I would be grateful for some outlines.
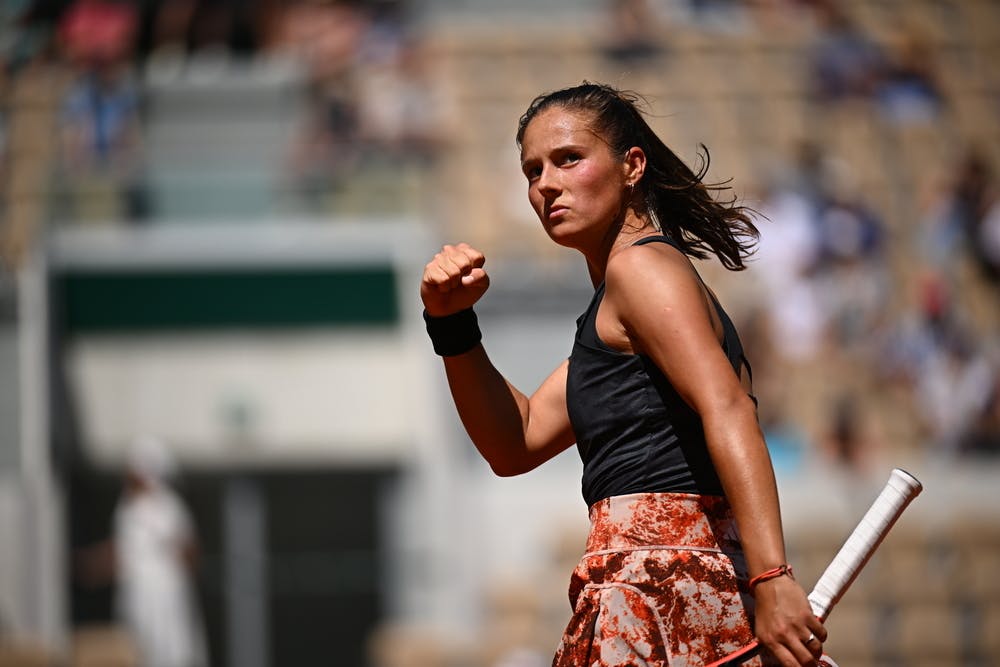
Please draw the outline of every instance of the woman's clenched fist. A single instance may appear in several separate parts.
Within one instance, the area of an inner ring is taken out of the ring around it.
[[[465,243],[454,245],[445,245],[424,268],[420,289],[420,295],[427,313],[435,317],[442,317],[467,309],[477,302],[489,287],[489,277],[484,269],[485,257],[482,253]]]

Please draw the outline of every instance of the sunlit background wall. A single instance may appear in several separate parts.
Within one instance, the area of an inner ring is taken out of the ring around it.
[[[708,261],[698,267],[737,321],[754,368],[760,412],[779,479],[789,557],[805,587],[811,586],[895,465],[908,469],[927,486],[829,620],[829,652],[843,665],[1000,665],[1000,4],[992,0],[355,0],[6,0],[0,42],[0,665],[140,666],[135,645],[116,611],[115,516],[132,447],[140,437],[159,439],[177,464],[175,484],[200,542],[192,577],[211,666],[530,667],[547,664],[570,613],[565,591],[587,529],[578,455],[572,450],[520,479],[496,479],[476,456],[453,411],[439,363],[423,333],[417,289],[421,268],[442,243],[466,241],[485,251],[493,285],[479,306],[487,349],[513,383],[530,392],[569,352],[575,321],[592,291],[580,256],[552,244],[532,217],[513,139],[517,119],[535,94],[591,79],[642,92],[655,130],[693,167],[710,154],[708,177],[760,212],[760,248],[748,271],[732,274]]]

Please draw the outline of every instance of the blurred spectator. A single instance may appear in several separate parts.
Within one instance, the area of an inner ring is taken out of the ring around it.
[[[896,125],[927,125],[937,120],[944,104],[944,98],[937,80],[936,64],[931,46],[922,35],[911,29],[902,29],[891,42],[877,91],[877,98],[881,115]]]
[[[153,438],[142,438],[134,444],[128,463],[124,491],[114,517],[115,558],[118,589],[118,612],[140,654],[143,667],[203,667],[207,665],[201,617],[192,580],[197,558],[197,541],[192,520],[182,499],[170,485],[175,473],[175,464],[163,444]]]
[[[171,0],[167,3],[156,0],[150,0],[144,3],[145,11],[143,15],[143,31],[140,38],[141,42],[142,55],[159,56],[167,52],[186,54],[188,41],[188,34],[199,0]]]
[[[982,270],[987,279],[991,281],[994,286],[1000,288],[1000,198],[997,198],[982,218],[978,226],[977,235],[975,246],[977,250],[976,256]]]
[[[995,381],[993,372],[988,361],[969,339],[941,347],[923,363],[917,383],[917,397],[920,415],[924,418],[933,449],[949,453],[959,452],[963,437],[986,409]]]
[[[954,295],[953,285],[949,284],[938,272],[929,269],[917,279],[918,299],[923,325],[933,348],[959,347],[969,338],[965,322],[961,321],[958,312],[958,304]],[[930,357],[929,353],[922,361]]]
[[[650,62],[664,51],[661,28],[658,18],[647,0],[610,0],[607,11],[610,24],[609,37],[603,48],[604,57],[618,64],[625,66],[633,66],[642,65]]]
[[[86,64],[119,63],[125,62],[131,55],[137,28],[138,15],[133,3],[120,0],[75,0],[63,15],[58,28],[58,35],[63,53],[70,62]]]
[[[813,4],[818,21],[819,33],[808,49],[813,95],[820,103],[856,98],[868,98],[875,92],[883,65],[883,54],[877,44],[855,23],[839,0],[822,0]]]
[[[775,182],[770,184],[759,209],[765,220],[759,225],[760,236],[753,270],[763,279],[765,290],[764,298],[768,324],[769,342],[787,361],[803,361],[814,357],[821,344],[826,321],[812,277],[820,251],[816,222],[816,203],[804,194],[793,184]]]
[[[826,198],[820,209],[817,220],[820,239],[820,278],[824,295],[824,309],[828,314],[838,345],[849,346],[866,343],[885,315],[890,293],[889,276],[883,252],[884,225],[871,207],[864,201],[862,193],[846,164],[830,160],[826,172]]]
[[[52,26],[62,7],[48,3],[28,0],[0,3],[0,61],[2,61],[4,78],[46,52],[51,43]]]
[[[991,248],[995,252],[996,248],[993,244],[983,245],[982,240],[988,241],[996,232],[987,231],[996,225],[996,209],[1000,204],[1000,195],[998,191],[993,167],[985,156],[977,150],[973,149],[964,158],[959,168],[957,180],[952,190],[948,204],[947,215],[951,216],[950,224],[955,225],[962,232],[965,245],[974,260],[987,276],[991,275],[996,266],[996,256],[990,257],[989,253]]]
[[[359,59],[366,63],[389,63],[399,61],[400,51],[407,48],[412,37],[409,33],[407,9],[408,3],[403,0],[369,0],[365,5],[367,12],[367,25],[364,37],[360,45]]]
[[[959,445],[962,452],[977,455],[1000,455],[1000,373],[994,368],[992,383],[982,407],[970,422],[969,426],[961,437]]]
[[[289,55],[301,63],[306,73],[308,94],[305,116],[293,140],[288,156],[291,189],[300,193],[309,207],[323,212],[347,179],[357,177],[360,169],[382,160],[401,168],[400,160],[426,165],[439,155],[447,112],[435,82],[425,44],[410,32],[406,12],[408,3],[397,0],[384,0],[367,4],[307,1],[292,2],[280,15],[270,47],[274,53]]]
[[[254,53],[260,45],[268,3],[243,2],[239,0],[138,0],[141,26],[137,47],[137,58],[143,62],[147,57],[162,58],[167,55],[179,56],[182,61],[189,56],[210,51],[225,55],[248,55]]]
[[[880,322],[889,290],[889,278],[883,260],[883,223],[866,203],[847,166],[837,160],[824,156],[811,143],[803,143],[796,152],[797,166],[786,174],[776,174],[769,185],[760,209],[766,220],[760,227],[757,271],[764,281],[772,342],[789,361],[805,361],[817,354],[828,330],[836,335],[839,346],[864,340]]]
[[[435,78],[434,63],[427,39],[414,34],[407,20],[407,3],[400,0],[382,0],[369,4],[368,27],[361,45],[355,75],[358,95],[359,137],[365,147],[392,160],[412,160],[425,165],[438,158],[444,142],[450,109]]]
[[[270,47],[275,54],[290,56],[302,64],[307,76],[307,100],[305,116],[291,146],[289,159],[290,179],[316,208],[322,208],[323,197],[341,184],[344,177],[353,170],[359,157],[358,132],[357,84],[355,71],[369,24],[365,15],[354,4],[306,0],[290,3],[279,16]]]
[[[187,43],[189,52],[197,52],[203,50],[218,50],[237,55],[243,55],[253,52],[257,45],[255,30],[249,13],[253,3],[243,2],[239,0],[197,0],[187,34]],[[173,4],[171,0],[163,5]]]
[[[176,463],[165,445],[156,438],[142,437],[132,443],[126,463],[122,491],[113,513],[111,539],[78,550],[75,560],[77,581],[88,589],[114,585],[115,614],[133,649],[139,656],[139,667],[206,667],[208,663],[201,613],[193,581],[198,559],[198,541],[193,521],[182,498],[172,486],[176,476]]]
[[[110,220],[140,220],[146,217],[147,210],[142,168],[139,94],[131,75],[131,56],[137,16],[130,4],[100,0],[79,0],[68,10],[59,26],[60,44],[63,52],[78,73],[63,102],[61,117],[63,153],[62,168],[71,203],[69,214],[73,217]]]
[[[288,3],[276,19],[272,38],[268,45],[271,52],[292,57],[302,63],[310,80],[315,84],[344,79],[355,65],[369,26],[366,15],[354,3],[317,0],[295,0]]]
[[[923,311],[907,309],[896,316],[890,326],[880,333],[874,369],[878,374],[879,379],[900,385],[904,391],[909,392],[916,383],[921,372],[921,365],[935,352],[937,343],[929,320]]]
[[[825,201],[821,205],[817,220],[820,239],[820,263],[828,267],[880,259],[883,249],[884,226],[879,216],[866,202],[862,191],[855,182],[848,165],[831,161],[829,167]]]
[[[787,188],[803,197],[817,211],[825,199],[827,162],[824,149],[819,143],[809,140],[800,140],[794,147],[794,163],[792,168],[782,175],[782,181]]]
[[[331,80],[323,84],[315,83],[307,88],[307,101],[302,119],[293,139],[288,158],[289,166],[289,179],[294,189],[300,192],[311,205],[319,210],[323,210],[325,196],[342,185],[356,165],[360,155],[358,141],[358,113],[356,107],[356,97],[347,83],[336,85]]]
[[[848,392],[844,392],[831,401],[828,407],[828,423],[822,444],[827,460],[835,466],[853,473],[866,473],[876,453],[874,450],[875,444],[868,434],[864,423],[863,412],[864,401]]]
[[[430,72],[430,62],[423,44],[413,38],[402,41],[394,51],[386,51],[383,59],[366,63],[358,73],[358,98],[359,136],[367,146],[384,151],[395,157],[415,158],[421,161],[431,161],[437,154],[444,137],[444,103],[436,96],[436,88]]]
[[[966,151],[956,166],[953,180],[943,186],[942,191],[935,196],[923,221],[922,248],[925,259],[951,279],[956,266],[955,251],[964,251],[973,259],[986,278],[997,284],[1000,280],[1000,192],[995,181],[994,171],[989,162],[979,149],[973,148]]]
[[[148,213],[142,172],[138,93],[131,78],[121,64],[107,63],[83,74],[73,85],[64,103],[62,113],[63,141],[63,169],[70,195],[73,200],[71,215],[82,218],[125,219],[133,221],[144,219]]]
[[[962,317],[961,304],[953,293],[952,287],[936,269],[929,268],[916,276],[916,310],[906,309],[894,318],[875,356],[876,368],[886,379],[899,382],[912,398],[916,421],[928,440],[930,449],[955,453],[963,448],[961,442],[977,415],[989,399],[991,385],[996,374],[995,363],[991,364],[982,340],[975,335],[975,329]]]
[[[961,160],[957,170],[956,177],[950,197],[948,214],[953,216],[953,221],[964,233],[967,240],[975,239],[975,230],[996,197],[993,169],[983,154],[976,149],[971,149]]]
[[[948,283],[935,270],[926,270],[913,279],[916,294],[914,299],[915,307],[905,308],[879,336],[882,340],[877,356],[878,370],[891,379],[916,387],[927,371],[927,365],[945,349],[968,348],[973,337],[969,332],[969,325],[961,316],[958,303]]]

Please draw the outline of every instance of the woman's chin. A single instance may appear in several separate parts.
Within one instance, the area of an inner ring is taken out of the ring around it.
[[[557,225],[555,226],[546,228],[546,232],[550,239],[559,245],[570,248],[576,248],[577,245],[574,241],[577,237],[562,226]]]
[[[549,237],[558,243],[561,243],[561,239],[569,238],[577,234],[579,230],[577,226],[568,221],[560,220],[554,220],[543,224],[545,230]]]

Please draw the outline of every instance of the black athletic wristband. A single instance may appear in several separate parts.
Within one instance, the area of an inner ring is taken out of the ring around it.
[[[444,357],[460,355],[474,348],[482,340],[482,335],[478,325],[478,320],[474,311],[471,307],[453,314],[441,317],[430,316],[425,309],[423,315],[425,321],[427,332],[431,339],[435,353]]]

